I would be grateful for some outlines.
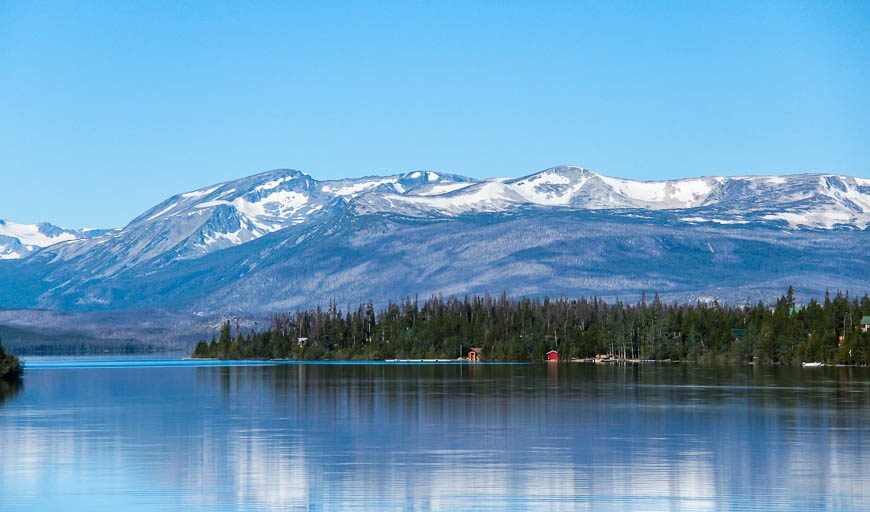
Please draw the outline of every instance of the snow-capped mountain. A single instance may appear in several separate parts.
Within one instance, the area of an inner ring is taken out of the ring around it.
[[[793,228],[830,229],[840,227],[864,229],[870,224],[870,180],[836,175],[810,174],[787,176],[713,177],[654,182],[635,181],[602,176],[582,168],[561,166],[516,179],[500,178],[480,180],[429,171],[415,171],[408,174],[321,182],[297,170],[276,170],[175,195],[140,215],[124,228],[92,239],[69,235],[78,241],[51,249],[55,259],[70,260],[86,255],[102,262],[100,273],[110,273],[156,259],[189,259],[245,243],[287,227],[312,222],[348,208],[359,214],[386,214],[420,218],[451,217],[474,213],[493,213],[514,211],[526,208],[555,208],[575,210],[664,210],[684,212],[678,218],[681,222],[732,224],[764,223]]]
[[[327,181],[318,181],[301,172],[293,170],[276,170],[174,196],[134,219],[124,231],[133,231],[148,226],[160,226],[167,231],[172,223],[190,223],[197,227],[186,236],[184,254],[201,254],[244,243],[280,229],[310,221],[336,205],[343,206],[359,196],[372,195],[427,193],[438,192],[442,188],[472,180],[458,176],[418,171],[403,175]]]
[[[646,182],[607,177],[579,167],[559,166],[518,178],[476,179],[430,171],[322,182],[296,170],[275,170],[175,195],[138,216],[122,229],[93,233],[42,230],[45,238],[23,237],[24,228],[7,228],[21,244],[36,246],[35,239],[49,246],[16,253],[30,257],[0,264],[0,308],[110,309],[158,307],[273,310],[335,299],[341,301],[396,298],[408,293],[500,292],[550,294],[573,293],[627,293],[645,289],[680,296],[725,294],[729,297],[761,296],[793,283],[811,292],[826,287],[869,289],[866,250],[870,236],[870,180],[830,174],[722,177]]]
[[[8,220],[0,219],[0,259],[20,259],[28,256],[37,250],[61,242],[100,235],[101,232],[93,230],[75,230],[58,227],[48,223],[28,224],[16,223]]]
[[[689,223],[747,224],[763,223],[792,228],[830,229],[840,227],[866,229],[870,223],[870,180],[829,174],[807,174],[784,176],[711,177],[647,182],[607,177],[579,167],[559,166],[519,178],[496,178],[481,180],[430,171],[415,171],[408,174],[327,181],[319,181],[296,170],[274,170],[176,195],[138,216],[121,230],[95,231],[62,229],[47,223],[25,225],[0,220],[0,258],[21,258],[59,242],[76,241],[51,249],[55,259],[68,260],[88,254],[108,253],[116,264],[105,267],[111,272],[157,258],[186,259],[242,244],[278,230],[312,221],[348,207],[361,214],[388,214],[425,218],[514,211],[524,208],[554,208],[584,210],[684,210],[678,220]]]
[[[430,215],[435,212],[445,215],[459,215],[471,212],[498,212],[525,207],[607,210],[686,210],[686,215],[679,218],[686,222],[707,222],[728,224],[756,222],[779,223],[792,228],[810,228],[829,229],[839,227],[865,229],[870,223],[870,180],[837,175],[813,174],[777,176],[710,177],[668,181],[648,182],[606,177],[581,168],[561,166],[516,179],[490,179],[454,187],[437,194],[409,193],[405,194],[387,193],[363,198],[368,211],[399,212],[409,215]]]
[[[246,243],[265,235],[291,226],[313,222],[347,208],[359,196],[415,193],[438,193],[441,188],[472,181],[464,177],[440,173],[417,171],[402,175],[327,181],[318,181],[297,170],[275,170],[173,196],[140,215],[123,228],[93,239],[81,239],[53,248],[49,257],[54,261],[85,260],[91,272],[104,276],[147,262],[169,261],[197,258],[209,253]]]

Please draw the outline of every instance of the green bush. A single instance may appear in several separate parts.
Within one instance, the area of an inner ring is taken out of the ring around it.
[[[8,382],[11,382],[20,380],[23,374],[23,367],[18,358],[14,355],[6,352],[0,341],[0,380]]]

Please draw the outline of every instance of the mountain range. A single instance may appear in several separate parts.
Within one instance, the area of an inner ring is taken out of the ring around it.
[[[675,300],[753,301],[773,298],[792,284],[804,297],[842,288],[861,295],[870,289],[870,179],[829,174],[717,177],[648,182],[607,177],[579,167],[559,166],[518,178],[476,179],[433,171],[322,181],[296,170],[274,170],[172,196],[118,229],[82,230],[0,221],[0,308],[22,310],[44,309],[64,312],[139,311],[160,309],[197,315],[262,314],[336,302],[344,306],[370,300],[379,303],[414,295],[484,293],[522,295],[591,295],[632,298],[644,292]]]

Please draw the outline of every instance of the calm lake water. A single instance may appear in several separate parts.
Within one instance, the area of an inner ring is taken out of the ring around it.
[[[327,510],[870,510],[870,370],[849,368],[705,368],[680,365],[485,365],[307,364],[225,365],[187,361],[128,359],[31,359],[23,388],[0,401],[0,510],[212,511]]]

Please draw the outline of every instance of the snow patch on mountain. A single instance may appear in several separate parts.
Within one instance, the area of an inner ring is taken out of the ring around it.
[[[863,229],[867,226],[867,220],[840,210],[830,209],[817,209],[812,211],[790,212],[781,212],[762,216],[764,220],[782,221],[786,222],[790,228],[796,229],[802,227],[831,229],[842,226],[853,226]]]
[[[617,193],[628,198],[644,203],[655,204],[672,208],[690,208],[700,206],[704,203],[716,185],[722,182],[714,178],[704,178],[657,182],[649,182],[628,180],[601,176],[600,179]]]
[[[565,206],[570,205],[576,194],[585,188],[595,175],[583,169],[578,169],[573,176],[567,176],[564,169],[552,169],[534,175],[516,180],[507,180],[502,182],[529,203],[545,206]]]
[[[364,192],[368,191],[381,185],[390,184],[395,184],[399,179],[394,178],[375,179],[360,181],[347,180],[347,182],[340,182],[336,185],[328,184],[323,185],[321,189],[324,192],[340,196],[348,196],[352,197]]]
[[[24,244],[39,247],[45,247],[61,241],[74,239],[79,237],[80,232],[57,227],[48,223],[28,224],[22,224],[0,219],[0,234],[10,237],[16,238]]]
[[[48,223],[28,224],[23,224],[0,219],[0,259],[16,259],[25,258],[41,248],[47,247],[58,243],[88,236],[87,231],[93,232],[93,230],[73,230],[58,227]]]
[[[679,218],[680,221],[688,223],[709,223],[726,225],[731,224],[749,224],[750,221],[742,219],[727,219],[696,217],[683,217]]]
[[[206,209],[224,205],[229,206],[246,217],[257,229],[261,234],[273,231],[276,226],[280,227],[286,220],[303,208],[308,202],[308,196],[302,193],[291,191],[275,191],[256,200],[243,196],[230,201],[218,199],[204,202],[193,205],[197,209]],[[272,188],[265,188],[257,191],[272,190]]]
[[[408,194],[387,194],[382,197],[383,201],[371,202],[367,211],[374,212],[387,212],[391,211],[413,216],[420,215],[425,215],[427,211],[445,215],[457,215],[472,212],[494,212],[503,210],[509,204],[516,203],[521,199],[508,187],[502,183],[486,181],[466,186],[457,187],[459,192],[451,191],[452,185],[441,189],[446,192],[438,193],[430,189],[422,193],[426,195]]]
[[[180,194],[181,197],[187,199],[194,199],[210,194],[221,187],[219,186],[220,185],[208,188]]]
[[[433,185],[416,190],[414,195],[419,196],[425,196],[446,194],[472,185],[472,182],[461,182],[457,183],[450,183]],[[405,192],[402,190],[396,190],[401,193]]]

